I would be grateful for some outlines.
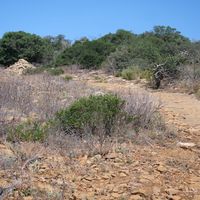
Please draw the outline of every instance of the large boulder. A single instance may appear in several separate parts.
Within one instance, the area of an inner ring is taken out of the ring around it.
[[[7,68],[6,71],[16,74],[19,74],[20,75],[25,73],[27,69],[32,69],[36,67],[34,66],[30,63],[24,59],[19,59],[17,62]]]

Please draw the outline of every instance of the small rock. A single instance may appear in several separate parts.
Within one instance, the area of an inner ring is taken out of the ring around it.
[[[181,200],[183,198],[179,196],[173,196],[172,199],[175,200]]]
[[[118,156],[117,155],[116,153],[109,153],[111,154],[107,154],[105,157],[105,159],[114,159]]]
[[[112,190],[112,192],[117,193],[119,189],[116,187]]]
[[[121,194],[116,193],[112,193],[111,196],[118,199],[119,198],[121,197]]]
[[[188,148],[192,148],[196,146],[197,145],[193,143],[189,143],[179,142],[177,144],[178,147],[188,149]]]
[[[97,161],[101,160],[102,156],[99,154],[96,155],[89,160],[92,162],[92,163]]]
[[[101,91],[96,91],[94,94],[94,95],[99,96],[105,95],[105,93]]]
[[[121,177],[126,177],[128,175],[126,173],[122,172],[118,175]]]
[[[85,180],[90,181],[94,180],[90,177],[86,176],[82,178]]]
[[[23,197],[23,200],[33,200],[33,197],[29,196],[25,197]]]
[[[137,189],[131,192],[132,195],[139,195],[144,197],[148,196],[146,194],[146,190],[141,188]]]
[[[170,196],[177,195],[179,191],[175,189],[171,188],[169,189],[168,190],[167,188],[166,193],[170,195]]]
[[[167,171],[167,170],[164,166],[160,165],[162,166],[158,166],[157,171],[160,171],[158,172],[163,173]]]
[[[106,180],[110,178],[110,176],[108,175],[103,175],[102,178]]]

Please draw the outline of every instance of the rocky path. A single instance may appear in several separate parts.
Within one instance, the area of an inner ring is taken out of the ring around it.
[[[164,108],[170,112],[170,111],[178,115],[179,117],[180,122],[188,124],[191,128],[195,128],[200,129],[200,101],[198,100],[194,97],[190,95],[177,93],[168,93],[161,91],[163,92],[154,93],[154,95],[156,95],[160,97],[164,104]]]
[[[175,93],[170,93],[163,91],[154,91],[148,90],[151,94],[162,101],[163,106],[161,111],[166,119],[167,123],[178,130],[178,137],[169,145],[159,145],[155,144],[149,145],[123,144],[120,146],[116,146],[115,151],[102,155],[98,154],[91,156],[86,155],[78,158],[71,158],[61,154],[47,152],[42,155],[41,159],[31,163],[27,167],[27,173],[30,183],[25,185],[23,188],[15,190],[13,194],[8,199],[23,199],[27,200],[42,199],[60,199],[81,200],[85,199],[92,200],[187,200],[200,200],[200,108],[200,102],[193,97],[185,94]],[[140,91],[147,91],[141,84],[137,84],[120,79],[112,76],[108,77],[102,73],[96,72],[86,73],[82,72],[79,74],[72,74],[74,80],[80,80],[94,87],[114,91],[134,89]],[[0,170],[0,187],[6,187],[13,178],[13,174],[8,170]],[[4,146],[0,144],[0,161],[4,159],[9,159],[16,156]],[[192,142],[197,145],[193,148],[183,148],[177,146],[177,142]],[[45,191],[43,198],[37,198]],[[20,177],[19,173],[15,172],[15,177]],[[27,144],[28,147],[35,144]]]
[[[154,91],[147,89],[151,94],[161,100],[163,106],[162,111],[168,122],[176,126],[180,130],[181,130],[190,134],[185,138],[194,142],[200,142],[200,101],[195,98],[194,96],[186,94],[180,93],[167,92],[163,90]],[[97,72],[93,72],[88,75],[80,75],[75,77],[79,80],[86,81],[90,85],[96,87],[101,88],[112,91],[116,91],[134,89],[140,91],[146,90],[142,84],[137,84],[133,81],[126,81],[116,77],[111,76],[107,77],[103,74]]]
[[[163,106],[161,111],[165,118],[167,123],[171,126],[174,126],[178,132],[178,138],[170,148],[160,148],[154,147],[153,148],[144,147],[142,151],[146,155],[145,151],[151,152],[152,156],[148,156],[149,162],[145,169],[141,174],[142,179],[149,176],[149,179],[152,185],[154,185],[151,189],[160,191],[159,195],[154,199],[191,199],[200,200],[200,148],[200,102],[194,96],[180,93],[167,92],[162,90],[154,91],[147,89],[151,94],[161,100]],[[134,89],[139,91],[146,90],[143,85],[128,81],[120,80],[120,78],[112,77],[98,79],[90,77],[86,79],[88,84],[92,86],[112,91],[116,91]],[[192,149],[178,148],[177,142],[193,143],[196,144],[196,148]],[[158,162],[157,168],[159,165],[162,176],[158,178],[156,171],[152,173],[148,172],[149,167],[155,166]],[[171,190],[171,195],[163,197],[167,189]],[[142,184],[144,195],[147,188],[146,184]],[[156,184],[157,180],[162,181],[158,184]],[[137,197],[133,197],[133,199],[137,199]],[[143,198],[147,200],[151,198]],[[152,198],[154,196],[154,190]],[[146,158],[147,155],[143,157]],[[140,159],[139,163],[141,163]]]

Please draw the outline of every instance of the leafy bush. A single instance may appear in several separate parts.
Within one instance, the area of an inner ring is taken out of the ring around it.
[[[84,68],[99,68],[101,64],[110,53],[110,52],[114,51],[114,49],[113,45],[100,39],[99,40],[80,42],[76,42],[74,45],[67,49],[57,57],[56,64],[57,66],[62,65],[67,65],[76,64],[80,65]]]
[[[111,53],[102,64],[102,67],[106,69],[106,71],[110,72],[114,74],[126,68],[132,64],[132,57],[130,53],[129,48],[127,46],[123,46],[119,48],[116,51]]]
[[[41,124],[41,123],[36,121],[32,122],[33,121],[28,121],[26,122],[25,122],[15,126],[15,127],[9,129],[8,131],[7,140],[10,141],[14,142],[19,141],[29,141],[33,142],[40,141],[44,141],[45,137],[46,139],[48,126],[47,124]]]
[[[69,75],[66,75],[62,78],[64,78],[64,80],[68,81],[73,79],[73,77]]]
[[[143,79],[145,79],[149,81],[151,80],[152,75],[151,71],[146,69],[142,69],[136,66],[135,66],[122,70],[121,74],[122,78],[126,79],[127,80]]]
[[[129,68],[125,69],[121,72],[121,74],[122,78],[128,80],[134,80],[138,78],[137,74],[134,70],[133,72],[133,69]]]
[[[38,74],[43,73],[46,69],[46,67],[38,67],[34,68],[30,68],[26,70],[25,70],[24,74],[29,75]]]
[[[114,95],[108,94],[105,95],[95,96],[84,97],[80,99],[75,102],[69,107],[58,112],[56,116],[56,117],[60,124],[62,128],[66,131],[73,131],[78,132],[83,135],[84,131],[88,131],[88,133],[94,134],[98,132],[98,129],[101,129],[101,133],[103,133],[106,135],[110,135],[113,129],[115,124],[118,117],[123,114],[122,109],[124,102],[123,100],[118,97]]]

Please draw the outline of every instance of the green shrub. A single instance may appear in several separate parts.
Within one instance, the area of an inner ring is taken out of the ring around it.
[[[38,74],[42,73],[47,69],[44,67],[37,67],[35,68],[30,68],[25,71],[24,74],[29,75]]]
[[[65,71],[61,68],[57,67],[55,68],[53,67],[49,68],[51,67],[46,67],[42,66],[44,67],[39,67],[31,69],[27,69],[25,73],[26,74],[32,75],[35,74],[39,74],[45,72],[49,73],[51,75],[57,76],[63,74],[64,72]]]
[[[66,75],[62,78],[64,78],[64,80],[68,81],[73,79],[73,77],[69,75]]]
[[[115,50],[114,46],[110,43],[100,39],[97,40],[81,42],[78,41],[74,43],[71,47],[64,50],[56,59],[56,66],[65,65],[77,64],[84,68],[88,69],[93,68],[98,69],[103,61],[104,61],[109,54]]]
[[[44,141],[47,135],[48,124],[42,124],[39,122],[33,121],[35,122],[30,121],[26,121],[28,122],[25,122],[15,126],[15,127],[9,129],[8,131],[7,140],[10,141],[14,142],[19,141],[32,141],[30,142],[40,141],[40,142]]]
[[[118,97],[114,95],[108,94],[105,95],[95,96],[84,97],[80,99],[75,102],[69,107],[60,111],[56,114],[56,117],[58,121],[61,126],[65,131],[69,130],[72,131],[72,130],[81,134],[83,134],[86,129],[89,133],[94,134],[98,132],[100,128],[101,130],[101,134],[110,135],[116,121],[119,116],[123,114],[122,109],[124,102],[123,100],[122,100]]]
[[[136,66],[132,67],[122,70],[121,74],[122,78],[126,79],[127,80],[143,79],[145,79],[149,81],[151,80],[152,75],[151,71],[146,69],[142,69],[138,67],[134,67]]]
[[[134,80],[138,78],[137,72],[136,74],[132,69],[128,68],[126,69],[124,69],[121,73],[122,78],[128,80]]]

